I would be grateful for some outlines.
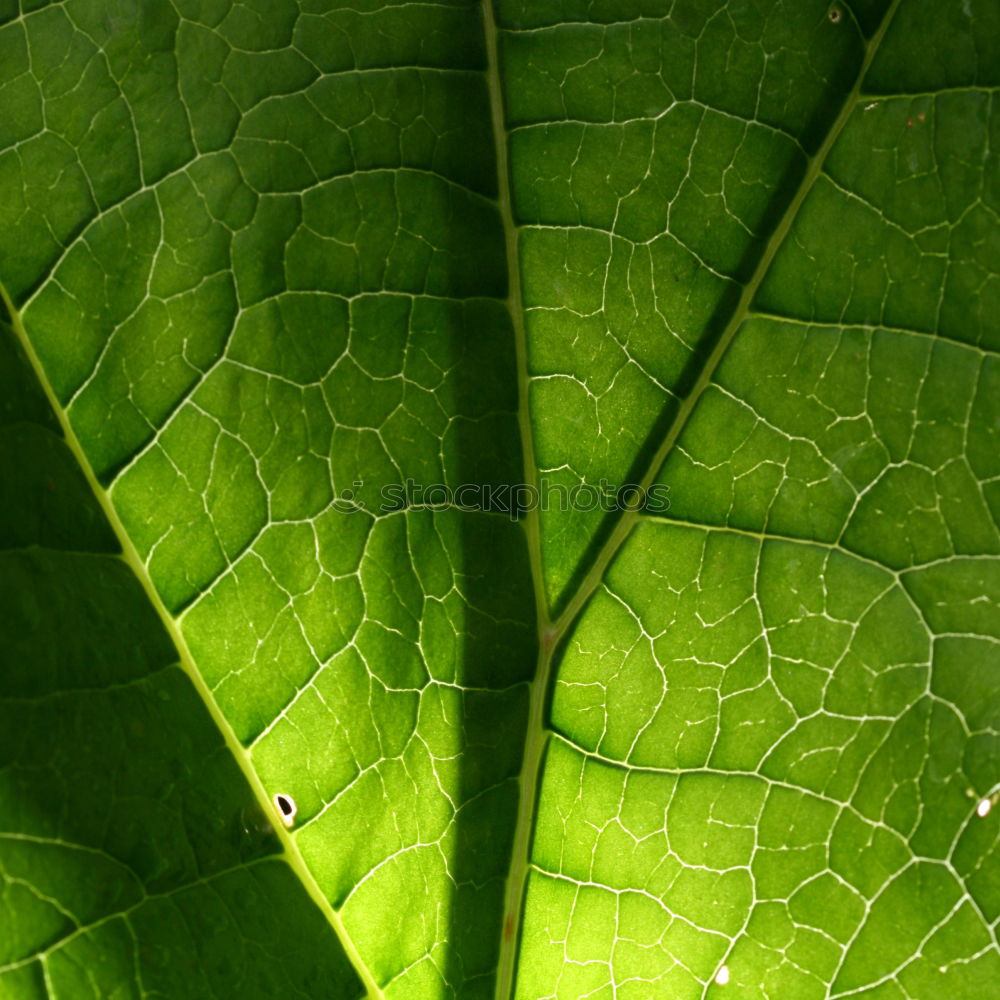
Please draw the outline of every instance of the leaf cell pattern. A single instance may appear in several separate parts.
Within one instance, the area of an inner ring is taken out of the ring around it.
[[[5,713],[37,712],[0,750],[0,897],[19,931],[0,960],[0,989],[14,996],[209,995],[238,980],[261,990],[400,998],[882,997],[982,999],[1000,976],[997,814],[979,807],[997,794],[1000,447],[998,179],[1000,22],[989,0],[726,3],[722,0],[396,3],[18,4],[0,3],[0,93],[14,112],[0,124],[0,272],[14,326],[59,410],[11,408],[5,467],[30,469],[36,490],[4,489],[11,563],[49,617],[105,615],[81,658],[43,639],[29,603],[9,617],[52,662],[51,697],[14,672],[4,676]],[[484,498],[522,482],[564,489],[630,482],[670,488],[665,516],[542,509],[514,519],[486,504],[414,503],[408,484],[471,485]],[[172,822],[136,859],[148,830],[58,805],[67,748],[83,745],[79,771],[111,769],[99,799],[125,803],[146,771]],[[280,792],[297,803],[292,831],[234,838],[231,823]],[[143,731],[81,740],[87,715],[144,718]],[[115,873],[105,898],[80,900],[83,856]],[[156,652],[107,625],[145,605]],[[186,818],[221,800],[218,844]],[[53,507],[46,482],[74,483],[78,514]],[[158,750],[174,719],[190,726],[190,752]],[[274,914],[302,949],[279,961]],[[69,610],[75,568],[90,609]],[[190,970],[173,964],[184,942],[199,942]],[[11,361],[12,386],[36,379]],[[101,980],[83,974],[101,956]]]

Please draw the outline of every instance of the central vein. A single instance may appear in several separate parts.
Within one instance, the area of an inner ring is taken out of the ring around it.
[[[553,661],[554,635],[545,598],[542,570],[540,521],[537,506],[529,503],[521,522],[525,531],[534,593],[539,644],[536,668],[529,690],[529,709],[519,785],[518,809],[504,900],[503,919],[495,989],[495,1000],[508,1000],[513,996],[520,931],[529,866],[532,833],[543,758],[549,731],[545,724],[545,703]],[[537,474],[530,414],[527,346],[518,251],[517,228],[513,212],[504,105],[500,78],[498,33],[493,0],[483,0],[482,12],[487,60],[487,80],[498,173],[498,205],[503,226],[508,280],[507,305],[513,327],[518,377],[518,423],[523,461],[524,484],[537,488]]]

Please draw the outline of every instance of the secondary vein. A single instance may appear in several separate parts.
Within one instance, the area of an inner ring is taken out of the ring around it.
[[[197,691],[251,789],[263,814],[268,817],[274,812],[271,800],[254,768],[249,755],[219,707],[196,665],[176,620],[167,609],[106,491],[101,487],[70,422],[51,386],[18,312],[6,289],[0,286],[0,297],[11,317],[13,328],[59,423],[64,439],[117,538],[121,548],[120,558],[129,566],[161,620],[177,652],[180,665]],[[274,823],[274,831],[284,850],[284,858],[335,932],[368,995],[369,1000],[383,1000],[384,994],[360,956],[339,915],[325,895],[306,864],[290,831]]]
[[[820,146],[808,161],[799,186],[773,231],[721,334],[712,349],[690,392],[681,403],[663,439],[652,457],[640,482],[641,491],[645,492],[653,483],[715,373],[737,332],[750,312],[750,306],[778,251],[786,239],[832,148],[856,106],[865,76],[901,1],[893,0],[877,29],[868,42],[854,84]],[[602,579],[608,567],[639,519],[639,511],[624,511],[621,515],[588,571],[554,623],[555,643],[559,641],[572,626]]]

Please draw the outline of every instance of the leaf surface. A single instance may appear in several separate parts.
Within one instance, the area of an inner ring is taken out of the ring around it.
[[[373,5],[182,3],[136,7],[70,1],[0,11],[0,91],[11,112],[0,126],[0,275],[8,305],[4,451],[4,724],[0,752],[0,871],[6,924],[0,992],[18,997],[273,995],[498,998],[797,997],[983,998],[1000,976],[997,828],[1000,446],[1000,172],[997,167],[1000,22],[987,0],[736,4],[634,0]],[[295,805],[286,831],[271,798]]]

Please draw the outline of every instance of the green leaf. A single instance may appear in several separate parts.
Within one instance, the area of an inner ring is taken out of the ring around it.
[[[1000,325],[1000,16],[990,0],[758,0],[375,3],[0,1],[0,468],[0,997],[384,997],[392,1000],[779,997],[978,1000],[997,991],[1000,905]]]

